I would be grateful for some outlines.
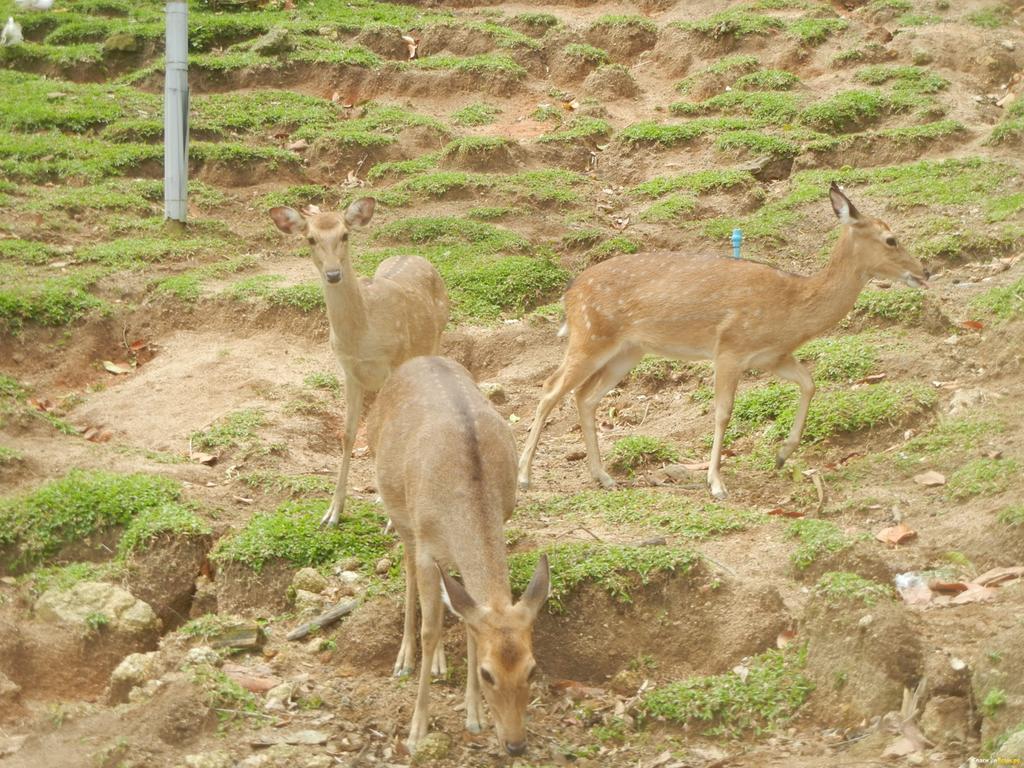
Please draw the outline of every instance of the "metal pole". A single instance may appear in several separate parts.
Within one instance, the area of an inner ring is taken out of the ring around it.
[[[188,123],[189,99],[187,62],[188,58],[188,2],[167,2],[166,9],[165,75],[165,125],[164,144],[165,218],[185,224],[187,211],[188,159]]]

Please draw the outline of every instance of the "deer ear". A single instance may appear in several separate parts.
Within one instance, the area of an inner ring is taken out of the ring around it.
[[[830,200],[834,211],[841,224],[853,225],[860,219],[860,215],[854,205],[846,196],[837,184],[833,180],[829,192]]]
[[[550,594],[550,572],[548,559],[546,554],[541,554],[531,579],[518,604],[524,608],[530,615],[532,619],[536,618]]]
[[[446,606],[456,615],[468,622],[472,622],[478,615],[480,610],[478,605],[462,584],[458,580],[446,573],[444,569],[435,563],[441,577],[441,586],[442,598]]]
[[[345,212],[345,221],[347,226],[354,227],[362,227],[367,225],[372,218],[375,209],[376,199],[369,197],[365,197],[353,201],[347,208]]]
[[[287,234],[305,234],[308,228],[308,224],[301,214],[293,208],[287,207],[273,207],[269,212],[272,219],[277,227],[283,232]]]

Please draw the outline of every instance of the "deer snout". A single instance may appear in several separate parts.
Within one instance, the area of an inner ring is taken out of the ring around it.
[[[339,282],[341,278],[341,269],[334,269],[332,270],[328,270],[324,272],[325,279],[330,283],[334,284]]]
[[[525,754],[527,747],[525,740],[524,741],[514,742],[510,742],[506,744],[506,749],[509,755],[516,757]]]

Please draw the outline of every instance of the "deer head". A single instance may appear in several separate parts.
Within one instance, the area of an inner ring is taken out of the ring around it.
[[[530,682],[536,670],[532,649],[532,631],[535,620],[549,594],[550,578],[547,556],[542,554],[529,584],[519,601],[510,608],[502,609],[479,605],[458,580],[441,571],[445,600],[450,610],[464,620],[469,635],[476,644],[477,669],[482,691],[494,719],[498,738],[510,755],[517,756],[526,751],[525,715],[528,703]]]
[[[376,202],[374,198],[365,197],[356,200],[347,207],[343,215],[321,212],[317,206],[305,206],[299,211],[289,207],[274,207],[269,212],[275,224],[282,232],[305,236],[311,247],[312,259],[326,283],[337,283],[341,280],[343,263],[348,259],[349,233],[351,229],[367,225],[372,218]]]
[[[868,278],[884,278],[902,281],[912,287],[926,288],[929,274],[920,261],[905,250],[887,223],[878,218],[863,216],[834,181],[829,192],[832,207],[841,224],[849,227],[848,233],[844,233],[844,237],[849,236],[850,255]]]

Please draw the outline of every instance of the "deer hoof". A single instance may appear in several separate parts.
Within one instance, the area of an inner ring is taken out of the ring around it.
[[[611,490],[615,489],[617,485],[615,480],[608,475],[604,474],[597,478],[596,479],[597,481],[603,489],[607,490]]]
[[[776,458],[775,465],[775,469],[778,470],[782,468],[785,464],[788,458],[780,453]]]
[[[396,667],[393,674],[394,677],[398,678],[410,676],[413,672],[414,668],[410,666],[403,666],[401,667]]]
[[[527,478],[526,480],[522,479],[521,478],[518,482],[518,489],[523,492],[528,491],[530,487],[530,482]]]
[[[478,734],[482,732],[483,728],[479,722],[466,722],[466,730],[471,733]]]

